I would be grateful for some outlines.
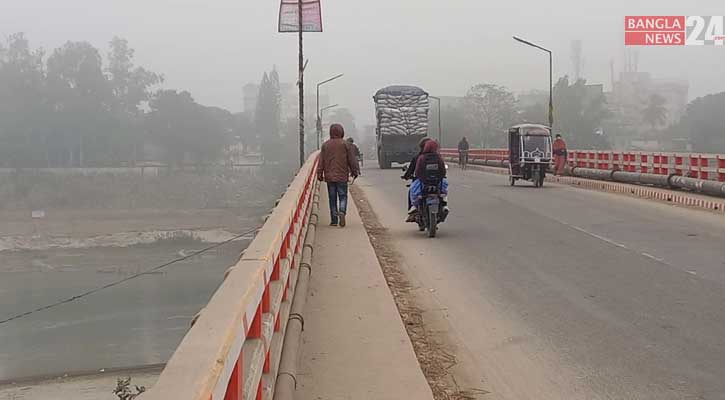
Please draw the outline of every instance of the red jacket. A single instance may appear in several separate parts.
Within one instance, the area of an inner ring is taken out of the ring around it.
[[[344,133],[341,128],[339,130],[331,128],[330,139],[325,142],[322,147],[317,171],[318,179],[328,182],[337,183],[347,182],[350,176],[357,177],[359,174],[359,167],[354,149],[343,139]]]
[[[430,140],[425,143],[425,145],[421,154],[418,158],[416,163],[415,176],[417,178],[421,177],[423,173],[424,167],[423,161],[427,154],[433,153],[437,155],[439,167],[439,170],[442,171],[442,177],[446,177],[445,163],[439,153],[439,147],[438,143],[434,140]]]

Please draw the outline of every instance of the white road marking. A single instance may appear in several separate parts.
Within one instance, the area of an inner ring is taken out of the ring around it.
[[[661,258],[656,257],[650,254],[646,253],[642,252],[644,253],[641,253],[643,256],[659,262],[664,263],[665,263],[665,260]]]
[[[562,222],[563,224],[597,239],[601,240],[612,245],[625,249],[630,250],[626,245],[605,237],[586,230],[580,227],[572,225]]]
[[[630,251],[635,252],[643,256],[659,263],[670,267],[677,268],[662,258],[660,258],[645,252],[638,252],[635,250],[630,248],[623,244],[603,236],[594,233],[577,226],[569,224],[562,221],[558,221],[562,224],[585,234],[600,240],[617,247]],[[693,275],[696,275],[696,272],[692,271],[685,271]]]

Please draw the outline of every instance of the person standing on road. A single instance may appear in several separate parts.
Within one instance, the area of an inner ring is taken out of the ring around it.
[[[468,154],[470,147],[470,145],[465,135],[458,144],[459,160],[459,165],[461,168],[465,168],[467,164],[468,160]]]
[[[554,162],[554,174],[558,176],[564,173],[567,160],[567,147],[566,143],[562,137],[561,134],[557,134],[553,144]]]
[[[330,126],[330,139],[325,142],[322,147],[317,170],[317,177],[319,181],[325,181],[327,185],[331,216],[331,226],[337,226],[344,227],[346,224],[346,217],[348,190],[348,181],[350,177],[356,178],[359,174],[359,168],[354,151],[349,144],[344,139],[344,129],[342,125],[338,124],[334,124]]]

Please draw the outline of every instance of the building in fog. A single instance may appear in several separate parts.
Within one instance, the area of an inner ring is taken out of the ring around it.
[[[659,150],[667,150],[671,148],[672,139],[664,137],[664,128],[678,122],[686,111],[689,87],[688,82],[684,80],[670,79],[653,79],[650,73],[635,71],[620,72],[619,80],[612,82],[612,91],[605,94],[612,117],[606,121],[607,127],[606,132],[611,133],[610,139],[615,148],[626,149]],[[666,121],[660,129],[654,129],[643,120],[643,111],[647,106],[652,95],[658,95],[665,99]]]

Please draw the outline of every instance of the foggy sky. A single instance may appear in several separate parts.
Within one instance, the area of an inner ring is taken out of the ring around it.
[[[325,87],[331,101],[352,109],[360,125],[374,120],[370,96],[379,88],[394,83],[416,84],[435,95],[462,96],[471,85],[482,82],[498,83],[516,91],[548,88],[548,68],[546,54],[514,42],[511,35],[520,36],[554,50],[554,77],[571,73],[570,44],[575,38],[583,41],[584,66],[583,75],[591,83],[610,83],[609,60],[615,57],[617,70],[621,68],[623,49],[623,16],[628,15],[718,15],[723,13],[722,0],[689,1],[675,0],[544,1],[534,0],[485,1],[481,0],[322,0],[325,33],[305,34],[306,57],[310,62],[305,79],[311,93],[316,82],[338,73],[344,73],[345,77]],[[198,102],[238,111],[242,110],[241,89],[244,84],[259,81],[264,71],[276,65],[284,82],[296,81],[297,55],[296,34],[277,34],[278,0],[36,0],[14,1],[6,0],[0,8],[0,36],[20,31],[27,34],[33,46],[42,46],[49,51],[68,40],[86,40],[105,51],[112,36],[125,37],[136,51],[137,63],[166,76],[164,87],[190,90]],[[683,78],[690,82],[690,98],[725,90],[725,46],[640,48],[640,71],[648,71],[658,78]]]

